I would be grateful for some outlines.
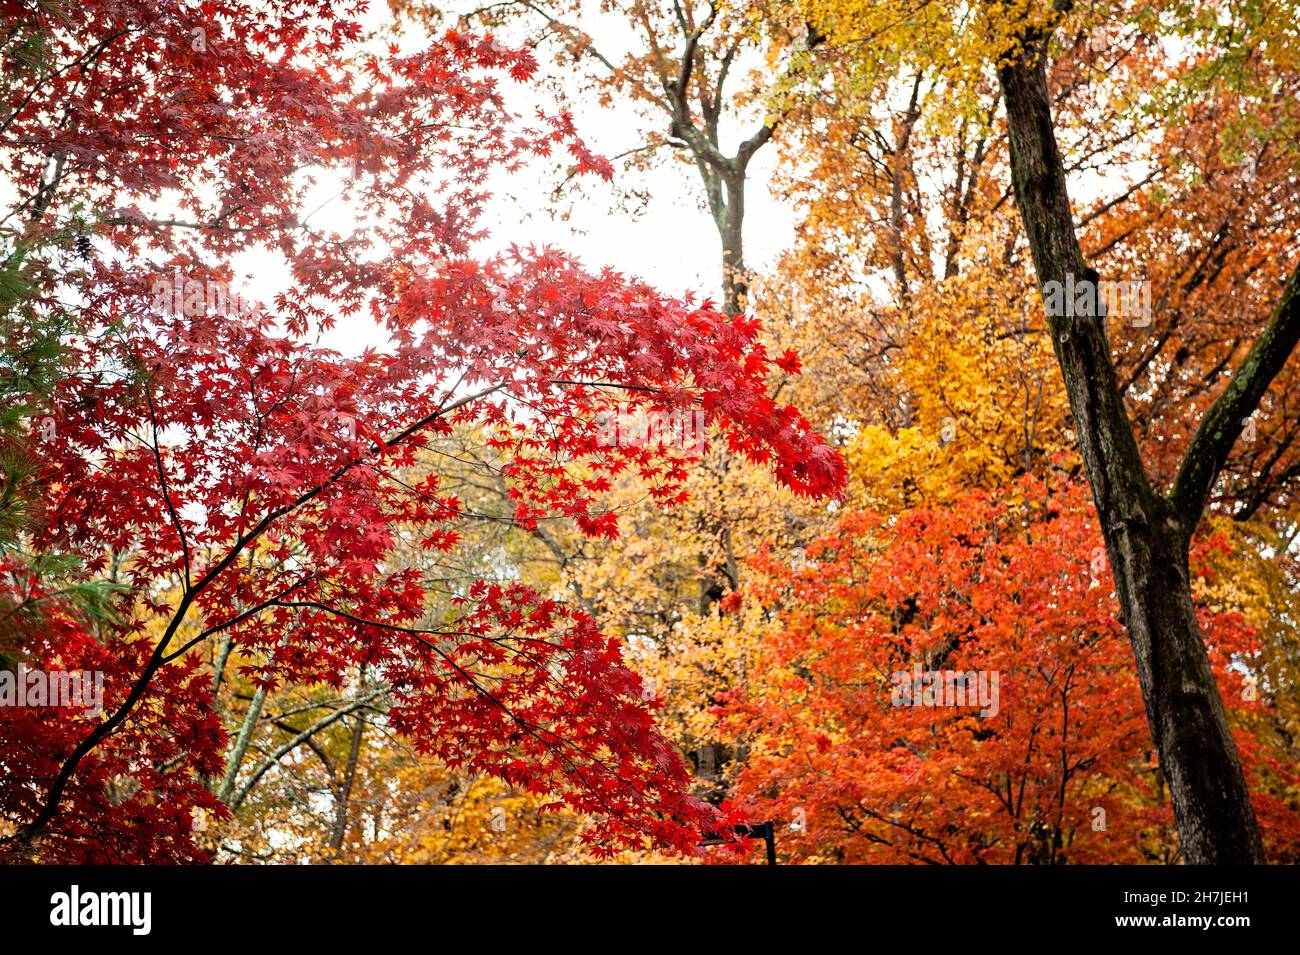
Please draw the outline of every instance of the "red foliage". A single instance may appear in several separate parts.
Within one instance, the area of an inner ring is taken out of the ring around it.
[[[563,147],[588,171],[608,172],[575,138],[568,117],[542,117],[526,128],[502,105],[501,75],[525,81],[534,69],[529,54],[456,33],[418,54],[366,53],[341,6],[322,0],[203,4],[204,22],[158,0],[91,0],[54,13],[3,12],[3,26],[39,29],[55,62],[78,65],[12,98],[2,154],[14,179],[37,193],[48,156],[62,157],[65,183],[32,227],[32,241],[51,235],[72,198],[91,210],[99,250],[85,271],[70,275],[81,334],[70,345],[76,368],[50,399],[51,439],[42,444],[46,505],[39,547],[80,554],[90,575],[122,556],[120,616],[95,639],[55,600],[41,633],[6,634],[32,667],[102,670],[106,675],[104,720],[55,709],[4,718],[0,814],[18,829],[40,821],[44,834],[31,844],[10,838],[0,851],[58,861],[157,861],[195,858],[188,836],[191,809],[214,804],[200,777],[220,770],[225,736],[213,712],[209,676],[184,652],[221,632],[269,656],[262,683],[340,682],[361,661],[383,673],[397,689],[394,723],[451,763],[491,772],[601,817],[588,835],[604,851],[644,842],[691,847],[711,812],[687,793],[687,770],[642,701],[641,683],[585,615],[524,587],[474,586],[445,626],[421,626],[430,594],[419,574],[389,561],[399,529],[416,528],[427,549],[454,550],[463,508],[419,454],[432,438],[458,426],[483,436],[510,479],[520,525],[560,514],[591,535],[615,535],[617,519],[601,505],[612,475],[635,467],[667,504],[679,499],[689,459],[668,449],[608,447],[597,418],[616,405],[702,407],[733,450],[771,466],[779,479],[805,494],[835,493],[844,481],[842,463],[796,410],[768,397],[769,362],[752,319],[726,317],[709,304],[668,299],[609,270],[594,275],[553,250],[515,249],[480,262],[471,255],[488,176]],[[259,249],[284,257],[292,282],[273,302],[248,310],[212,304],[233,280],[232,255]],[[344,235],[317,229],[302,217],[305,195],[320,168],[350,171],[356,228]],[[373,318],[388,344],[351,358],[305,342],[345,316]],[[128,779],[130,795],[115,803],[105,786]],[[152,210],[160,197],[180,213],[161,221]]]

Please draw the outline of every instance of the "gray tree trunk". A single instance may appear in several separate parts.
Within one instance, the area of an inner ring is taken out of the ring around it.
[[[1299,269],[1288,283],[1275,316],[1199,429],[1168,497],[1150,486],[1117,383],[1101,307],[1094,315],[1048,317],[1086,472],[1089,478],[1126,625],[1132,645],[1149,725],[1171,796],[1185,859],[1191,863],[1258,863],[1264,861],[1260,835],[1246,783],[1193,608],[1187,548],[1219,469],[1248,416],[1300,338]],[[1028,37],[1019,54],[998,70],[1007,111],[1013,183],[1041,289],[1051,282],[1098,280],[1084,261],[1073,224],[1064,171],[1052,124],[1046,69],[1046,37]]]

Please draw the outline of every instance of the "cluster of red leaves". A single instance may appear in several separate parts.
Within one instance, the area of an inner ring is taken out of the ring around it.
[[[454,428],[482,436],[510,480],[522,526],[548,514],[570,518],[589,535],[614,535],[617,521],[600,503],[612,476],[635,467],[667,504],[679,499],[687,460],[665,447],[611,447],[601,438],[600,415],[617,405],[702,408],[732,446],[802,493],[835,493],[844,481],[841,461],[796,411],[767,397],[768,360],[753,320],[728,318],[706,303],[672,300],[608,270],[594,275],[552,250],[513,250],[482,262],[471,257],[488,176],[563,146],[586,171],[608,172],[575,138],[564,115],[523,128],[504,106],[499,77],[529,78],[533,61],[490,40],[451,34],[419,54],[365,53],[345,12],[329,2],[206,3],[197,11],[151,0],[92,1],[54,14],[5,9],[0,27],[38,30],[54,63],[75,63],[15,98],[1,149],[11,175],[37,192],[47,156],[62,157],[60,190],[95,212],[96,259],[47,296],[73,288],[83,333],[68,346],[77,369],[51,395],[41,447],[46,509],[37,547],[80,555],[90,575],[119,563],[118,617],[93,640],[73,620],[15,639],[32,665],[104,670],[107,716],[97,723],[60,710],[5,723],[0,813],[12,828],[27,826],[44,808],[56,810],[36,843],[8,840],[5,850],[47,859],[187,859],[189,811],[212,804],[198,778],[220,768],[225,736],[213,714],[209,674],[196,670],[191,653],[219,634],[269,660],[253,674],[262,685],[342,682],[362,662],[395,686],[394,722],[430,751],[599,815],[588,837],[606,852],[627,845],[693,846],[711,811],[688,795],[683,761],[656,728],[638,680],[587,617],[524,588],[474,587],[438,627],[425,625],[433,596],[417,572],[391,559],[400,533],[442,552],[458,547],[464,509],[420,451]],[[291,286],[249,315],[205,304],[174,310],[190,288],[229,287],[235,252],[271,251],[288,261]],[[313,228],[301,218],[314,167],[349,171],[357,223],[346,235]],[[342,316],[373,317],[389,346],[350,358],[304,341]],[[104,783],[127,779],[137,795],[117,806]],[[84,760],[67,760],[73,744],[94,743]],[[149,211],[165,191],[169,217]]]
[[[211,707],[211,675],[186,658],[158,675],[151,702],[114,735],[112,752],[91,754],[68,787],[59,826],[52,829],[36,856],[20,845],[7,845],[4,858],[49,858],[97,864],[197,861],[202,858],[191,842],[193,811],[200,808],[219,816],[225,809],[198,781],[205,774],[220,774],[224,732]],[[22,658],[29,667],[64,673],[103,673],[103,707],[107,713],[119,705],[152,648],[146,641],[134,640],[104,645],[80,621],[66,600],[15,560],[0,561],[0,612],[6,638],[0,652],[12,652],[11,638],[22,638]],[[4,817],[11,826],[38,814],[48,781],[102,717],[81,707],[5,706],[0,707]]]
[[[755,818],[780,819],[782,851],[802,859],[896,863],[1137,862],[1166,854],[1174,840],[1168,803],[1160,797],[1152,744],[1093,510],[1083,487],[1026,480],[1004,495],[971,492],[948,508],[914,509],[889,520],[859,512],[847,515],[834,533],[807,549],[807,565],[793,567],[768,559],[759,562],[763,580],[749,597],[773,606],[776,623],[746,682],[721,708],[722,724],[743,740],[749,754],[734,794]],[[925,670],[982,671],[999,674],[998,711],[982,717],[976,707],[896,706],[894,675],[919,665]],[[1224,700],[1239,715],[1262,704],[1242,699],[1243,672],[1256,648],[1255,636],[1237,613],[1200,614]],[[1300,818],[1270,796],[1255,797],[1269,847],[1278,858],[1293,858],[1300,847]],[[1240,730],[1237,743],[1249,772],[1286,770]]]

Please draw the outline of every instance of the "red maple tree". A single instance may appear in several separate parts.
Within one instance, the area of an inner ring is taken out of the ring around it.
[[[425,549],[455,550],[468,514],[442,483],[429,444],[454,430],[479,436],[511,483],[518,524],[560,515],[591,535],[615,535],[618,519],[601,504],[613,476],[635,468],[667,505],[679,499],[690,458],[665,446],[617,447],[602,439],[601,415],[619,408],[702,409],[734,451],[770,465],[780,481],[807,494],[834,493],[842,483],[842,463],[796,410],[768,397],[768,362],[755,320],[725,317],[708,302],[669,299],[613,271],[591,272],[550,248],[476,256],[489,177],[562,148],[582,172],[608,175],[561,114],[523,122],[506,107],[502,83],[532,76],[532,57],[486,38],[450,33],[418,53],[373,46],[341,5],[324,0],[176,5],[150,0],[91,0],[65,8],[0,7],[3,30],[32,44],[31,71],[8,89],[0,152],[20,197],[25,241],[49,244],[66,267],[36,293],[39,307],[75,313],[76,333],[65,343],[70,370],[49,395],[39,435],[42,510],[33,549],[79,555],[86,575],[111,575],[120,586],[110,619],[91,625],[19,561],[3,566],[4,644],[33,667],[105,673],[103,716],[67,709],[8,708],[0,721],[0,814],[10,827],[0,855],[57,861],[170,861],[202,858],[190,837],[193,809],[224,810],[204,782],[221,771],[226,735],[213,707],[211,674],[194,651],[221,634],[270,661],[255,674],[260,683],[341,683],[358,664],[382,673],[395,690],[391,724],[446,761],[543,792],[596,819],[587,837],[605,853],[626,845],[693,846],[712,811],[687,793],[688,773],[671,743],[658,732],[640,680],[586,614],[522,585],[475,583],[430,625],[431,586],[393,556],[400,533],[414,532]],[[291,281],[270,303],[235,294],[234,256],[251,251],[283,258]],[[314,226],[305,204],[312,187],[342,170],[356,219],[346,233]],[[380,346],[350,357],[309,342],[341,318],[373,321]],[[81,259],[57,251],[72,230]]]

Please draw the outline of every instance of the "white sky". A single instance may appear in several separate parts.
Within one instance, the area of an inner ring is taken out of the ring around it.
[[[485,222],[491,233],[481,251],[485,254],[508,245],[551,244],[595,270],[607,266],[646,281],[668,295],[691,293],[717,298],[720,294],[720,246],[693,164],[669,161],[633,182],[617,173],[612,184],[589,175],[569,181],[558,204],[553,192],[564,179],[563,165],[537,162],[524,174],[497,177]],[[751,269],[764,267],[793,242],[793,211],[770,194],[769,186],[776,158],[775,144],[768,144],[752,161],[746,199],[746,259]],[[570,103],[578,132],[593,151],[610,158],[644,142],[645,118],[621,103],[606,108],[587,100]],[[257,252],[236,260],[236,273],[246,273],[251,294],[266,300],[287,277],[285,270]],[[380,343],[368,318],[344,320],[321,343],[349,354]],[[552,96],[534,84],[521,84],[502,78],[512,110],[528,121],[536,105],[553,113],[557,107]],[[586,27],[603,50],[627,45],[629,33],[617,19],[606,16]],[[344,199],[334,199],[312,216],[314,224],[346,231],[351,213]],[[646,191],[650,200],[636,216],[620,206],[619,186]],[[364,24],[375,27],[388,21],[386,4],[373,0]],[[339,191],[340,184],[322,185],[308,206],[309,210]],[[543,71],[547,70],[547,50],[536,54]],[[570,213],[563,222],[553,213],[563,207]],[[666,117],[654,117],[653,122],[666,126]],[[503,33],[502,42],[512,43],[514,38]]]

